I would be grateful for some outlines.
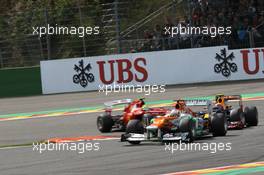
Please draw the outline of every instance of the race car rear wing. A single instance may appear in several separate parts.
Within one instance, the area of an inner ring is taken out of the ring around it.
[[[225,102],[233,102],[238,101],[239,105],[242,106],[242,96],[240,95],[226,95],[220,94],[222,95],[217,95],[215,101],[216,103],[220,103],[224,106],[225,106]]]
[[[186,106],[207,106],[207,107],[212,105],[212,101],[208,100],[205,100],[195,99],[193,100],[185,100]]]
[[[216,96],[216,100],[222,98],[227,101],[230,100],[241,100],[242,98],[242,96],[240,95],[229,95],[219,94],[217,95]]]
[[[241,95],[227,95],[229,96],[224,96],[224,99],[227,100],[240,100],[242,98]]]
[[[185,104],[185,105],[190,107],[191,106],[203,106],[207,108],[209,114],[210,112],[211,114],[212,108],[212,101],[210,100],[194,99],[192,100],[175,100],[177,104]]]
[[[110,108],[117,105],[129,104],[130,103],[134,100],[131,99],[123,99],[119,100],[116,100],[108,102],[106,102],[104,103],[105,107]]]

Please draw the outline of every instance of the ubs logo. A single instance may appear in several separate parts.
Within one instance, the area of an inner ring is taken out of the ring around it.
[[[75,64],[74,67],[74,71],[75,69],[76,73],[73,77],[73,82],[76,84],[80,84],[84,89],[88,84],[89,83],[95,82],[94,81],[94,75],[90,72],[92,68],[90,63],[85,66],[84,65],[84,61],[82,60],[80,60],[78,65]]]
[[[220,51],[221,52],[220,55],[217,53],[215,59],[220,63],[215,64],[214,68],[214,72],[217,73],[221,73],[224,77],[228,77],[233,73],[237,72],[238,68],[236,64],[233,62],[232,62],[235,57],[233,52],[227,56],[227,52],[225,48]]]

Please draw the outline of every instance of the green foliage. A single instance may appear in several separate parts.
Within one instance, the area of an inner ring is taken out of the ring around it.
[[[106,44],[110,37],[108,34],[104,34],[102,16],[106,13],[102,3],[110,3],[115,0],[22,0],[18,1],[14,0],[0,0],[1,7],[0,22],[0,52],[9,53],[3,56],[8,58],[7,64],[14,66],[28,65],[27,63],[30,59],[41,60],[47,58],[47,44],[46,35],[38,40],[37,36],[32,37],[33,27],[40,27],[49,24],[52,26],[65,26],[69,27],[90,26],[100,26],[100,35],[94,36],[86,36],[84,39],[86,44],[87,56],[107,54],[106,49]],[[120,0],[118,1],[127,3],[124,5],[120,5],[121,21],[121,31],[127,28],[171,1],[172,0]],[[60,58],[79,57],[83,56],[83,39],[76,36],[65,35],[57,36],[53,35],[49,37],[51,48],[51,57],[56,59]],[[153,28],[155,23],[163,23],[165,12],[146,25],[145,28]],[[114,33],[112,37],[116,37]],[[141,30],[141,36],[143,33]]]

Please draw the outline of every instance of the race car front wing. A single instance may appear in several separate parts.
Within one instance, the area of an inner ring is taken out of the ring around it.
[[[121,142],[132,141],[159,141],[163,142],[170,141],[188,141],[189,137],[189,133],[187,132],[182,132],[180,133],[168,133],[163,135],[162,138],[154,137],[156,138],[149,138],[143,134],[132,133],[126,134],[122,134],[121,137]]]

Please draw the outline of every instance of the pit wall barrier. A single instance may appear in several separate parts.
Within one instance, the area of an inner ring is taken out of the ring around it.
[[[2,69],[0,71],[0,82],[1,80],[0,87],[0,97],[13,97],[24,96],[41,95],[42,93],[41,84],[40,67],[31,67],[27,68],[22,68]]]
[[[227,46],[212,47],[189,49],[149,52],[124,54],[103,56],[77,58],[71,59],[65,59],[46,61],[41,61],[41,77],[43,94],[48,94],[70,92],[74,92],[98,90],[99,86],[116,84],[123,85],[171,85],[197,83],[227,81],[239,80],[264,79],[264,48],[256,48],[229,50]]]

